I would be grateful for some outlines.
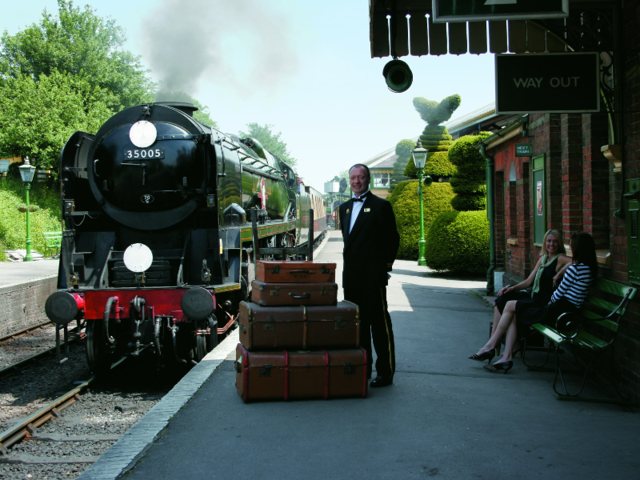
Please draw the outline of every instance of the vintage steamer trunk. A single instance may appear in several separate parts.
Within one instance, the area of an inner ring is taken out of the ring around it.
[[[337,299],[338,287],[336,283],[267,283],[256,280],[252,281],[252,301],[262,306],[282,306],[305,305],[337,305]]]
[[[264,307],[255,303],[241,302],[239,309],[239,331],[240,341],[248,350],[291,349],[358,348],[360,344],[360,326],[358,306],[352,302],[342,301],[335,306],[308,306]]]
[[[256,279],[262,282],[271,283],[335,283],[335,279],[336,263],[301,261],[270,261],[258,260],[257,264]]]
[[[274,352],[250,352],[239,343],[236,352],[236,387],[244,402],[264,400],[322,399],[353,397],[366,397],[368,385],[366,351],[363,349],[297,352],[284,351]]]

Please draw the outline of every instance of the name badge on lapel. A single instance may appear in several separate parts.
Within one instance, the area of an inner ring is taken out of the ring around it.
[[[371,209],[369,208],[365,208],[364,211],[365,213],[370,212]]]

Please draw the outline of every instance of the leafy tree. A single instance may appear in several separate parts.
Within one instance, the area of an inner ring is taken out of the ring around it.
[[[115,20],[105,20],[97,16],[94,10],[88,4],[83,9],[73,6],[72,0],[58,0],[59,13],[57,17],[44,10],[39,24],[33,24],[15,35],[11,37],[6,30],[0,40],[0,83],[26,76],[37,82],[44,75],[48,77],[55,71],[79,76],[92,87],[96,87],[112,92],[107,105],[112,111],[116,112],[126,107],[150,101],[154,85],[148,77],[140,62],[140,58],[121,48],[126,39],[123,29],[115,24]]]
[[[155,101],[160,102],[170,101],[192,103],[199,109],[194,114],[194,118],[200,122],[211,127],[218,128],[217,122],[212,119],[211,120],[209,107],[200,103],[198,100],[183,92],[167,92],[161,91],[155,94]]]
[[[273,125],[268,124],[260,125],[257,123],[247,123],[248,133],[241,131],[239,133],[240,138],[251,137],[256,139],[261,143],[264,148],[274,155],[285,161],[288,165],[297,166],[297,160],[291,156],[287,148],[287,144],[281,140],[281,131],[276,134],[272,133]]]
[[[71,134],[78,130],[95,133],[99,128],[113,113],[107,105],[113,104],[113,95],[107,91],[92,85],[86,78],[58,72],[54,70],[50,75],[41,74],[37,82],[29,75],[7,78],[0,88],[0,152],[31,157],[39,168],[57,171],[59,153]]]

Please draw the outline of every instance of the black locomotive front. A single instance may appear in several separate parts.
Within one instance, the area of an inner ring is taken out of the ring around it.
[[[228,319],[230,310],[243,294],[241,290],[240,238],[220,229],[217,194],[221,177],[217,175],[216,132],[192,119],[193,106],[186,104],[150,104],[127,109],[115,115],[102,126],[95,136],[80,132],[73,135],[61,153],[64,230],[58,284],[60,291],[48,298],[46,309],[50,319],[63,324],[81,315],[87,324],[87,358],[94,369],[106,368],[116,355],[139,355],[146,350],[153,351],[161,358],[174,359],[181,363],[200,360],[217,342],[217,317]]]
[[[198,361],[217,344],[218,335],[232,327],[239,302],[247,296],[251,243],[250,210],[257,210],[260,242],[270,245],[289,245],[306,240],[310,219],[299,212],[311,206],[311,196],[321,198],[299,186],[294,170],[267,151],[254,139],[240,139],[197,122],[192,115],[196,107],[189,104],[155,103],[128,108],[110,118],[95,135],[77,131],[63,148],[60,158],[64,227],[57,292],[47,300],[46,309],[49,318],[60,325],[79,318],[87,324],[87,359],[94,370],[106,369],[117,355],[135,356],[153,352],[163,364],[168,360],[184,363]]]

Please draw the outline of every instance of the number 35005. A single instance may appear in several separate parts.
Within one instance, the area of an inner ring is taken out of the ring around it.
[[[164,148],[157,148],[153,149],[130,149],[124,151],[124,155],[125,159],[160,159],[164,158]]]

